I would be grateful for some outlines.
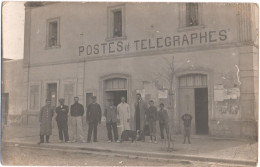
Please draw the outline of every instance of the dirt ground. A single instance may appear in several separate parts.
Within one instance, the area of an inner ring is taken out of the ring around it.
[[[110,155],[103,155],[89,154],[75,153],[62,151],[35,149],[16,147],[10,146],[2,147],[2,160],[1,158],[2,165],[30,165],[51,166],[55,165],[60,166],[160,166],[183,167],[217,167],[238,166],[236,165],[225,165],[216,163],[212,163],[188,161],[177,160],[176,163],[169,162],[165,161],[151,160],[135,158],[129,158],[117,157]]]

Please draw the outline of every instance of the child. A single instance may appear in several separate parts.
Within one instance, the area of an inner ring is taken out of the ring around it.
[[[146,115],[146,119],[148,123],[150,131],[151,142],[157,143],[156,138],[156,126],[157,114],[157,110],[155,106],[154,105],[154,101],[152,100],[150,100],[149,104],[150,106],[147,111]]]
[[[167,110],[164,109],[164,103],[161,103],[160,105],[160,109],[158,113],[159,126],[160,128],[161,139],[164,139],[164,129],[165,129],[167,137],[168,138],[169,138],[168,131],[169,133],[168,119],[168,115]]]
[[[184,140],[183,144],[185,144],[186,140],[186,136],[188,138],[188,142],[190,145],[190,137],[191,123],[192,117],[191,115],[186,113],[186,114],[183,115],[182,118],[184,125]]]

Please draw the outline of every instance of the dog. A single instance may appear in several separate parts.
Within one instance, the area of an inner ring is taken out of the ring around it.
[[[132,144],[135,140],[135,142],[138,141],[142,140],[143,141],[145,137],[143,131],[141,130],[134,131],[132,130],[124,130],[121,135],[121,141],[120,141],[121,143],[125,141],[129,141],[131,138]]]

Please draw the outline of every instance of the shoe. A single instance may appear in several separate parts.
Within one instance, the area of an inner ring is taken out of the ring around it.
[[[46,141],[46,143],[49,143],[49,141]]]
[[[109,140],[108,139],[108,143],[111,143],[113,141]]]
[[[99,142],[96,140],[94,140],[94,142]]]
[[[89,139],[87,142],[88,143],[90,143]]]
[[[117,140],[116,143],[120,143],[120,140]]]
[[[65,143],[71,143],[71,141],[65,141]]]
[[[159,142],[155,141],[153,142],[156,144]]]

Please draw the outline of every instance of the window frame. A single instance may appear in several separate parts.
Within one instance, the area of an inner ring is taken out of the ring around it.
[[[39,112],[41,108],[41,93],[42,91],[41,82],[30,82],[29,85],[29,96],[28,94],[29,99],[27,100],[29,100],[28,107],[29,111],[34,112]],[[39,104],[38,108],[31,108],[31,87],[33,86],[37,86],[39,87],[37,101],[38,99],[38,104]]]
[[[47,19],[46,24],[46,47],[45,47],[46,49],[59,48],[61,47],[60,42],[60,17],[55,17],[57,18],[53,18]],[[57,38],[56,45],[52,46],[49,46],[49,40],[50,42],[49,38],[50,34],[49,36],[50,31],[49,27],[52,22],[57,22]]]
[[[205,28],[205,25],[203,23],[203,19],[202,15],[203,9],[203,4],[201,3],[197,3],[198,5],[198,24],[193,26],[187,26],[186,5],[189,3],[180,3],[179,6],[179,25],[178,30],[179,32],[186,31],[191,31],[193,30]]]
[[[126,34],[125,33],[125,4],[120,4],[122,5],[110,6],[107,8],[107,36],[106,41],[119,40],[123,40],[127,38]],[[122,19],[122,35],[119,37],[114,37],[114,12],[117,11],[121,11]]]

